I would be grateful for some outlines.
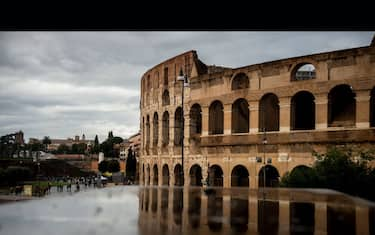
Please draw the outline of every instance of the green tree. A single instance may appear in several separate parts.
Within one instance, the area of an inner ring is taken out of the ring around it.
[[[99,171],[102,173],[103,173],[107,171],[108,171],[108,161],[104,160],[100,162],[98,166]]]
[[[100,146],[97,134],[95,137],[94,144],[94,145],[92,149],[92,153],[98,154],[100,151]]]
[[[59,146],[56,152],[58,154],[69,154],[71,151],[70,147],[64,144],[63,144],[59,145]]]
[[[118,161],[116,160],[112,160],[108,162],[108,171],[111,172],[119,172],[120,170],[120,166]]]
[[[51,141],[49,136],[44,136],[44,138],[42,142],[44,146],[44,150],[47,151],[47,148],[50,143],[51,145]]]
[[[286,175],[282,178],[281,185],[287,187],[308,187],[327,188],[336,190],[356,196],[364,197],[371,200],[375,200],[375,170],[369,166],[369,161],[374,159],[374,153],[371,149],[365,151],[360,149],[356,150],[350,146],[340,149],[335,147],[331,148],[324,154],[319,154],[315,153],[317,160],[313,167],[308,171],[299,170]]]
[[[81,143],[77,144],[73,144],[72,147],[71,153],[74,154],[84,154],[87,146],[85,143]]]
[[[121,137],[115,136],[117,137],[113,137],[112,142],[115,144],[119,144],[123,142],[123,139]]]

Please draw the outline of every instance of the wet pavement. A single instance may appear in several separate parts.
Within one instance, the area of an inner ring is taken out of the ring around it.
[[[174,187],[155,187],[117,186],[104,188],[82,188],[78,193],[63,193],[57,192],[45,197],[35,200],[10,203],[0,205],[0,235],[37,234],[88,234],[92,235],[99,234],[113,235],[118,234],[146,235],[171,234],[225,234],[375,234],[375,204],[371,202],[329,190],[273,189],[259,190],[250,190],[246,188],[235,188],[231,189],[211,188],[207,190],[197,187],[186,188]]]

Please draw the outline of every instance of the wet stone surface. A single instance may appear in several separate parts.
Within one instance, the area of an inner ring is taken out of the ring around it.
[[[234,188],[230,189],[212,188],[208,190],[198,187],[183,188],[179,187],[154,187],[119,186],[97,189],[90,189],[71,194],[54,194],[40,199],[9,203],[0,205],[0,234],[11,235],[26,234],[30,235],[37,234],[94,234],[133,234],[151,235],[166,234],[374,234],[375,216],[374,203],[329,190],[273,189],[259,190],[250,190],[246,188]]]

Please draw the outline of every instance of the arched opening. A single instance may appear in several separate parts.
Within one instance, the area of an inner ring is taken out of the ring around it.
[[[235,90],[249,88],[249,80],[248,76],[244,73],[239,73],[233,78],[232,83],[232,90]]]
[[[208,176],[208,182],[209,186],[218,186],[222,187],[223,185],[223,172],[220,166],[216,165],[212,165],[214,166],[209,167]]]
[[[375,127],[375,89],[374,87],[371,91],[370,98],[370,127]]]
[[[298,81],[314,79],[316,78],[316,73],[315,66],[309,63],[302,63],[298,65],[293,69],[291,81]]]
[[[219,101],[215,101],[210,105],[209,110],[209,133],[210,135],[219,134],[223,134],[224,126],[224,117],[223,106],[221,102]]]
[[[165,90],[162,95],[162,106],[165,106],[170,105],[170,101],[169,92],[168,90]]]
[[[264,187],[264,183],[265,183],[265,187],[278,187],[279,185],[279,174],[277,170],[274,166],[270,165],[266,165],[264,168],[263,166],[259,172],[259,176],[258,187]],[[264,181],[264,169],[266,178]]]
[[[175,182],[175,186],[183,186],[184,182],[183,181],[182,173],[183,175],[182,168],[181,164],[177,164],[174,169]]]
[[[156,163],[153,168],[153,175],[154,173],[153,178],[153,185],[156,185],[157,187],[158,183],[158,168]]]
[[[143,117],[142,120],[142,144],[144,150],[145,148],[146,138],[146,134],[145,121],[145,117]]]
[[[249,107],[248,103],[245,99],[241,98],[235,101],[232,106],[232,133],[248,133],[249,131]]]
[[[192,136],[196,134],[201,134],[202,128],[202,112],[201,108],[199,104],[195,104],[191,107],[190,112],[190,136]]]
[[[356,103],[355,98],[355,94],[352,89],[349,85],[342,84],[335,87],[329,92],[328,97],[328,127],[351,127],[355,126]]]
[[[147,115],[146,122],[146,148],[149,148],[150,144],[150,119],[149,115]]]
[[[249,175],[248,171],[245,167],[241,165],[237,165],[237,166],[233,168],[231,175],[231,186],[234,187],[249,187]]]
[[[166,185],[169,186],[169,169],[167,164],[164,164],[162,171],[163,178],[162,181],[162,185]]]
[[[158,122],[159,124],[158,117],[158,113],[156,112],[154,113],[153,122],[153,145],[154,147],[157,146],[158,142],[158,138],[159,134],[158,132],[159,128]]]
[[[169,114],[166,110],[163,114],[162,125],[162,143],[163,147],[167,146],[169,143]]]
[[[292,130],[310,130],[315,129],[315,106],[314,97],[310,92],[304,91],[300,91],[292,97],[291,104],[291,126]]]
[[[278,98],[275,94],[271,93],[268,93],[263,96],[260,101],[259,108],[259,132],[268,131],[279,131],[279,102]]]
[[[189,173],[190,177],[190,186],[202,186],[202,171],[201,167],[198,164],[194,164],[191,168]]]
[[[177,146],[181,146],[182,144],[182,134],[183,136],[182,129],[182,109],[181,107],[178,107],[175,112],[174,123],[174,145]]]

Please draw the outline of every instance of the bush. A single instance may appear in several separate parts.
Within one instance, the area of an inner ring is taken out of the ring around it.
[[[366,151],[360,150],[356,151],[352,148],[347,148],[339,149],[335,147],[328,150],[326,154],[314,154],[318,160],[312,168],[295,168],[290,174],[286,174],[282,179],[280,185],[286,187],[303,187],[326,188],[337,190],[349,194],[366,198],[371,200],[375,200],[375,170],[368,165],[369,161],[374,159],[374,153],[371,151]]]
[[[111,160],[110,162],[109,160],[108,167],[108,171],[111,172],[119,172],[120,170],[120,166],[118,161],[116,160]]]
[[[98,170],[102,173],[106,172],[107,170],[108,172],[108,161],[104,160],[100,162],[98,166]]]

